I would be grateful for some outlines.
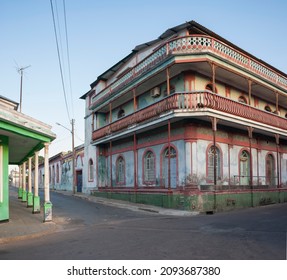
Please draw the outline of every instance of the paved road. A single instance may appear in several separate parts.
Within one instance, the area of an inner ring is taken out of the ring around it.
[[[286,259],[287,203],[225,213],[218,213],[214,215],[180,216],[166,216],[155,213],[118,208],[88,201],[75,197],[52,192],[53,210],[53,217],[58,229],[54,233],[30,240],[24,240],[6,244],[1,244],[0,253],[0,259],[47,259],[54,260],[61,259],[65,260],[76,259],[110,260],[119,259],[127,260],[134,259],[161,259],[165,260],[180,259],[260,259]]]

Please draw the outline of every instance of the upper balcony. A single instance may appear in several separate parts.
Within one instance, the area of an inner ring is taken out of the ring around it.
[[[236,127],[250,126],[256,129],[262,133],[271,135],[276,134],[287,136],[287,119],[279,116],[273,113],[268,112],[213,93],[209,91],[203,91],[199,92],[177,92],[155,103],[113,122],[94,131],[92,135],[92,140],[96,143],[108,141],[112,137],[117,137],[121,134],[126,135],[147,127],[151,127],[163,123],[168,118],[176,118],[180,119],[187,118],[195,118],[207,120],[210,117],[215,117],[219,119],[226,125]]]
[[[140,62],[134,67],[130,69],[127,73],[99,93],[94,93],[91,97],[91,102],[90,109],[94,108],[108,99],[115,93],[143,74],[148,72],[152,68],[158,65],[168,57],[174,55],[197,54],[209,53],[222,59],[227,60],[237,66],[242,68],[247,71],[262,78],[280,88],[287,91],[287,77],[274,69],[269,67],[260,61],[243,53],[236,49],[210,36],[194,35],[177,38],[169,41],[161,46],[150,55]]]

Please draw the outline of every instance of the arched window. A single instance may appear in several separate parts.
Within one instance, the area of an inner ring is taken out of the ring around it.
[[[207,156],[207,177],[210,181],[214,182],[214,172],[216,169],[216,180],[221,179],[221,161],[220,152],[218,148],[214,146],[211,146],[208,151]],[[214,165],[215,163],[215,167]]]
[[[119,184],[124,184],[125,182],[125,162],[122,156],[118,157],[118,158],[116,162],[116,183]]]
[[[94,160],[90,159],[88,165],[88,179],[89,181],[93,181],[94,179],[94,168],[93,161]]]
[[[145,154],[144,159],[144,178],[145,182],[150,183],[154,182],[155,180],[155,157],[153,152],[149,151]]]
[[[205,87],[205,89],[210,91],[213,92],[213,85],[212,83],[208,83]],[[215,91],[214,92],[217,93],[217,89],[215,86]]]
[[[238,102],[242,103],[247,104],[247,100],[244,96],[241,96],[238,98]]]
[[[266,105],[264,109],[266,110],[264,111],[272,112],[271,107],[268,105]]]
[[[118,119],[121,118],[125,116],[125,111],[122,109],[120,109],[118,113]]]

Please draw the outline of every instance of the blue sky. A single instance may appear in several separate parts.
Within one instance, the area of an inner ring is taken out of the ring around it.
[[[54,9],[58,8],[59,24],[61,32],[63,55],[62,59],[65,78],[66,91],[70,116],[76,120],[76,146],[84,142],[84,101],[78,98],[90,89],[90,84],[104,71],[130,53],[135,46],[156,38],[169,28],[183,23],[187,21],[194,20],[245,50],[287,74],[287,19],[286,15],[287,7],[287,1],[283,0],[246,0],[237,1],[213,0],[198,1],[190,0],[148,0],[142,1],[120,0],[65,0],[66,6],[71,76],[71,90],[69,86],[67,60],[65,54],[65,34],[63,16],[63,0],[53,0]],[[24,73],[22,112],[53,126],[53,131],[57,134],[57,138],[50,147],[50,155],[71,149],[71,139],[69,131],[56,125],[56,121],[70,129],[69,119],[66,109],[59,68],[51,9],[50,0],[0,0],[0,63],[0,94],[19,102],[20,77],[16,68],[32,65]]]

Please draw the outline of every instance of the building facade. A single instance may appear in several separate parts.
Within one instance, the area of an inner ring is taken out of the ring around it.
[[[138,46],[127,56],[102,74],[90,85],[91,89],[81,97],[86,103],[84,183],[86,192],[92,191],[96,195],[124,199],[144,203],[149,203],[161,206],[199,211],[213,211],[269,204],[270,203],[287,202],[287,75],[279,70],[241,49],[198,23],[191,21],[167,30],[157,39]]]
[[[38,181],[36,180],[32,190],[32,159],[35,159],[35,174],[38,174],[38,155],[40,150],[44,149],[44,168],[48,171],[49,144],[55,139],[56,135],[51,131],[51,127],[18,111],[18,103],[15,102],[5,97],[0,96],[0,221],[8,221],[10,217],[9,212],[9,164],[20,166],[18,172],[14,171],[18,178],[16,182],[18,189],[18,198],[32,209],[31,213],[40,213],[40,198],[38,192]],[[49,186],[47,175],[44,179],[44,221],[50,221],[52,218],[52,205],[50,201]]]
[[[49,158],[49,180],[50,188],[54,190],[71,191],[82,192],[83,184],[82,174],[83,174],[84,144],[79,146],[75,147],[75,170],[73,174],[73,154],[71,151],[65,152],[61,152]],[[39,164],[39,186],[44,188],[44,164]],[[75,176],[75,187],[73,190],[73,176]]]

